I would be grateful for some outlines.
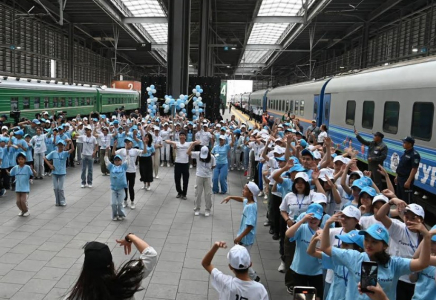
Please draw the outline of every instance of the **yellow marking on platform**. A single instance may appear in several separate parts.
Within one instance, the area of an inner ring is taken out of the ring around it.
[[[233,108],[231,113],[234,114],[238,121],[241,121],[245,123],[251,125],[249,126],[254,126],[255,124],[255,122],[249,120],[249,117],[245,115],[245,114],[238,110],[234,109]]]

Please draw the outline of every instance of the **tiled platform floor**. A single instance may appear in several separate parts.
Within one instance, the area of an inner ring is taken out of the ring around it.
[[[135,299],[191,299],[218,299],[217,294],[209,282],[209,278],[201,265],[201,260],[214,241],[221,240],[227,241],[231,245],[239,226],[242,207],[241,203],[220,204],[223,195],[214,195],[212,215],[207,218],[202,214],[194,218],[193,211],[195,169],[192,168],[187,201],[175,199],[176,193],[173,178],[173,168],[160,168],[159,174],[160,178],[152,182],[151,191],[140,190],[141,184],[138,179],[136,185],[136,210],[127,210],[128,216],[123,222],[111,221],[109,178],[101,176],[98,165],[94,165],[94,182],[92,188],[80,189],[80,166],[67,169],[65,193],[68,205],[64,207],[55,207],[51,178],[47,178],[32,185],[29,201],[31,215],[26,218],[17,216],[18,210],[15,205],[15,194],[9,191],[5,197],[0,199],[0,299],[24,299],[28,300],[49,299],[61,299],[78,277],[84,258],[82,247],[88,241],[96,240],[107,243],[111,247],[116,266],[129,259],[115,243],[115,239],[124,237],[127,233],[132,232],[143,238],[159,252],[158,263],[153,273],[143,281],[144,290],[136,294]],[[266,204],[259,200],[258,231],[256,244],[252,249],[253,265],[270,293],[270,299],[285,299],[290,298],[284,287],[284,275],[276,271],[279,264],[278,242],[272,240],[271,236],[263,225],[266,213]],[[247,183],[241,171],[232,171],[228,177],[230,194],[241,195],[242,185]],[[214,263],[220,270],[230,274],[226,260],[226,250],[218,251]]]

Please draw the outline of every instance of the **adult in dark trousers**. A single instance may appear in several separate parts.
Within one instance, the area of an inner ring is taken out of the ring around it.
[[[189,180],[189,157],[187,151],[190,146],[192,142],[186,142],[186,134],[183,130],[179,134],[179,140],[178,142],[167,140],[165,142],[172,145],[176,152],[176,156],[174,166],[175,178],[175,182],[177,193],[178,193],[176,197],[185,200],[187,199],[187,191]],[[183,190],[181,184],[181,179],[183,175]]]
[[[377,132],[374,134],[373,141],[368,141],[362,138],[359,134],[357,130],[353,130],[359,142],[368,147],[368,169],[371,173],[372,179],[379,189],[381,190],[383,189],[382,182],[382,175],[378,171],[378,165],[382,165],[387,156],[388,151],[388,147],[386,145],[383,141],[384,136],[381,132]]]
[[[396,189],[396,193],[397,197],[403,200],[409,204],[413,202],[413,192],[414,182],[415,176],[419,167],[420,159],[421,161],[420,155],[414,148],[415,139],[409,136],[402,140],[403,144],[404,152],[400,159],[399,164],[396,170],[397,176],[395,177]]]

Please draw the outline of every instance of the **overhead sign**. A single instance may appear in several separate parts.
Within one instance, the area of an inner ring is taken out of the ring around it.
[[[221,103],[226,104],[227,94],[227,81],[221,81],[220,96]]]

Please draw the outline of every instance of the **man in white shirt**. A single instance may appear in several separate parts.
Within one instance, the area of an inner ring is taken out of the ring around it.
[[[251,280],[248,274],[248,270],[252,264],[250,256],[246,248],[240,245],[236,245],[230,249],[227,255],[230,270],[235,274],[235,277],[224,274],[212,265],[212,260],[219,248],[227,248],[226,242],[215,242],[211,249],[202,260],[202,266],[211,274],[212,278],[211,282],[213,287],[216,289],[219,294],[219,300],[268,300],[268,294],[265,288],[261,283]]]
[[[42,130],[41,127],[37,127],[36,130],[36,135],[34,135],[31,139],[30,143],[32,146],[34,150],[34,162],[35,170],[37,174],[34,179],[43,179],[42,175],[44,170],[44,158],[46,150],[45,138],[45,134],[42,134]]]
[[[83,144],[81,156],[82,156],[82,169],[81,180],[82,180],[81,184],[81,188],[85,188],[87,186],[92,188],[93,172],[93,160],[95,157],[97,150],[98,150],[97,141],[95,137],[91,135],[92,130],[90,125],[85,127],[85,135],[81,135],[77,137],[78,142]],[[85,174],[88,170],[87,175]]]
[[[104,158],[105,154],[107,148],[110,148],[111,138],[112,140],[112,134],[109,134],[109,129],[106,127],[102,127],[101,131],[100,133],[96,132],[96,128],[94,128],[94,136],[98,139],[98,143],[100,148],[100,165],[103,176],[107,176],[109,175],[109,171],[107,168],[103,158]]]
[[[169,140],[164,141],[173,146],[176,152],[175,165],[174,163],[175,181],[176,189],[178,194],[177,194],[176,198],[182,198],[182,200],[186,200],[187,191],[189,179],[189,156],[187,153],[187,151],[190,146],[192,142],[186,142],[186,133],[182,131],[179,134],[180,142],[176,142]],[[183,190],[180,182],[183,175]]]

